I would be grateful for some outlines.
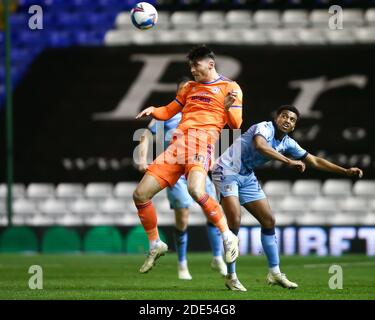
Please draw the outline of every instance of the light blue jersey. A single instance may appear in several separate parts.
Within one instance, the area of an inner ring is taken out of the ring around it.
[[[173,187],[167,187],[167,194],[171,209],[188,208],[194,201],[191,197],[188,192],[187,185],[187,180],[183,174]],[[151,121],[148,127],[153,135],[157,135],[161,134],[164,138],[164,148],[167,148],[171,139],[173,135],[174,130],[178,125],[181,119],[182,115],[181,113],[177,113],[174,117],[166,121],[154,120]],[[207,175],[206,182],[206,191],[209,195],[215,199],[217,199],[214,185]]]
[[[254,169],[263,165],[271,160],[260,153],[256,149],[253,142],[254,137],[258,135],[264,137],[268,145],[280,153],[291,158],[298,160],[304,159],[308,153],[293,139],[286,134],[280,141],[275,136],[275,128],[272,121],[267,122],[266,121],[253,125],[232,144],[217,161],[213,171],[213,179],[216,187],[224,197],[232,195],[239,197],[241,204],[265,198],[264,194],[253,171]]]
[[[148,128],[152,133],[154,135],[163,135],[164,139],[164,149],[166,149],[173,135],[174,130],[176,129],[180,121],[182,116],[182,115],[181,111],[174,116],[168,120],[164,121],[156,120],[155,119],[151,121],[148,127]]]

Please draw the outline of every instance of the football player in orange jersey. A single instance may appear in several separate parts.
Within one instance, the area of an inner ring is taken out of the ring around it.
[[[147,169],[145,174],[133,194],[134,202],[137,208],[140,220],[149,238],[150,248],[147,258],[139,270],[142,274],[147,272],[154,266],[155,260],[167,252],[169,246],[160,240],[157,227],[157,215],[151,200],[153,196],[166,187],[174,185],[184,173],[188,182],[188,191],[192,198],[200,205],[208,220],[218,228],[222,235],[225,253],[225,260],[229,263],[235,261],[238,255],[238,239],[229,228],[225,217],[218,202],[207,194],[205,190],[205,184],[207,172],[210,167],[214,144],[223,127],[227,124],[233,129],[240,128],[242,121],[242,91],[237,83],[217,73],[215,66],[215,55],[210,49],[203,45],[192,49],[187,56],[192,74],[195,80],[187,82],[177,95],[176,99],[164,107],[148,107],[137,115],[136,119],[146,116],[151,116],[158,120],[167,120],[182,111],[182,118],[167,149],[155,159]]]

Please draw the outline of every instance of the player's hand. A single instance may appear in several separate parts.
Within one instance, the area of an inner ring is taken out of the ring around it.
[[[305,163],[301,161],[297,160],[290,160],[288,165],[291,167],[295,168],[302,173],[303,172],[305,171],[306,167]]]
[[[346,169],[346,175],[350,177],[355,177],[362,178],[363,174],[363,171],[360,169],[356,167],[351,167],[353,168]]]
[[[224,107],[227,112],[230,109],[234,102],[237,98],[238,93],[237,92],[232,90],[232,91],[228,93],[224,100]]]
[[[140,112],[136,117],[136,119],[142,118],[143,117],[150,116],[153,112],[155,109],[156,108],[152,106],[150,107],[149,107]]]
[[[143,162],[139,164],[138,163],[137,169],[141,172],[145,172],[147,168],[148,167],[147,162]]]

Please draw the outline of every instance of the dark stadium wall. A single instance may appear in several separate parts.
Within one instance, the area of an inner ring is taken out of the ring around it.
[[[30,240],[26,240],[26,235],[20,233],[27,231],[29,235],[35,238],[33,251],[47,253],[69,251],[73,248],[69,245],[76,236],[78,240],[74,250],[81,252],[133,253],[144,254],[148,249],[148,239],[141,226],[74,226],[64,227],[60,226],[18,227],[7,228],[0,226],[0,252],[15,252],[30,251]],[[317,226],[298,226],[276,227],[276,233],[280,253],[284,255],[295,255],[306,256],[310,255],[325,256],[339,256],[347,254],[363,254],[369,256],[375,256],[375,227],[348,226],[337,227]],[[242,226],[239,233],[241,255],[264,255],[260,239],[260,227]],[[189,226],[188,230],[190,235],[188,248],[189,252],[207,252],[211,251],[207,235],[206,225],[199,226]],[[162,239],[167,242],[170,250],[175,252],[174,237],[175,226],[162,226],[158,228]],[[17,232],[20,240],[16,241],[12,238],[5,241],[6,230]]]
[[[21,84],[16,88],[14,98],[15,178],[16,182],[61,182],[120,181],[139,180],[141,176],[135,169],[133,163],[133,150],[138,142],[132,140],[135,130],[145,127],[150,119],[135,122],[134,115],[143,108],[150,105],[165,105],[174,98],[175,82],[180,76],[190,74],[184,57],[191,46],[161,46],[102,47],[54,49],[45,50],[32,65]],[[373,143],[375,136],[373,122],[375,94],[375,46],[362,45],[358,46],[295,47],[245,46],[211,46],[217,55],[218,70],[241,85],[244,95],[244,112],[243,131],[256,122],[271,119],[271,111],[283,104],[295,104],[303,113],[294,136],[301,145],[313,154],[328,156],[330,160],[345,166],[358,166],[364,169],[366,178],[375,179],[375,149]],[[308,169],[303,175],[288,169],[282,169],[277,162],[257,171],[260,180],[313,178],[323,179],[337,176]],[[0,180],[5,182],[5,171],[1,169]],[[1,152],[0,163],[4,163],[5,154]]]

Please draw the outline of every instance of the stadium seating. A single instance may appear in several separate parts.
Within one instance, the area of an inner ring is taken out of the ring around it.
[[[290,194],[292,183],[289,181],[269,181],[264,184],[263,188],[265,193],[271,198],[280,198]]]
[[[275,29],[277,29],[281,24],[280,12],[276,10],[259,10],[254,13],[253,18],[254,24],[256,28]]]
[[[20,224],[27,224],[38,214],[37,203],[36,203],[30,199],[18,199],[16,200],[15,200],[13,208],[14,212],[15,223]]]
[[[286,196],[280,203],[278,209],[278,211],[284,214],[288,214],[297,216],[298,215],[305,212],[308,208],[308,204],[307,200],[293,196]]]
[[[120,182],[115,184],[107,183],[90,183],[85,186],[81,184],[60,183],[55,186],[51,184],[32,183],[27,186],[20,184],[14,184],[15,198],[13,202],[13,224],[18,225],[30,225],[34,226],[51,225],[69,226],[80,225],[109,225],[130,226],[139,224],[139,219],[132,198],[132,194],[137,184],[133,182]],[[295,182],[279,180],[271,180],[264,183],[263,188],[279,225],[295,224],[300,225],[319,225],[332,224],[347,225],[351,224],[372,225],[375,221],[375,180],[359,180],[354,183],[350,180],[329,179],[325,181],[315,180],[296,180]],[[175,219],[167,198],[165,189],[153,198],[153,202],[158,212],[159,225],[173,225]],[[190,208],[189,225],[202,225],[206,224],[206,219],[199,205],[194,202]],[[6,184],[1,184],[0,189],[0,225],[7,225],[6,194]],[[247,225],[258,225],[258,222],[242,207],[242,224]]]
[[[281,22],[282,20],[282,25],[286,28],[303,28],[308,26],[309,25],[308,14],[306,10],[286,10],[282,13]]]
[[[355,37],[356,37],[359,43],[365,43],[363,44],[370,43],[374,43],[375,41],[375,30],[374,26],[372,27],[370,27],[358,28],[354,30]]]
[[[90,217],[91,217],[95,216],[98,212],[99,210],[96,202],[91,200],[83,199],[78,199],[72,204],[71,209],[73,215],[76,215],[82,218],[83,220],[84,221]]]
[[[375,26],[375,8],[371,8],[367,10],[365,14],[365,20],[367,25],[371,26]]]
[[[351,195],[352,182],[351,180],[329,179],[324,182],[324,183],[322,187],[322,194],[328,196],[333,197],[337,199],[339,198],[343,198],[347,197]]]
[[[58,198],[64,200],[71,200],[76,199],[83,196],[84,194],[84,188],[82,184],[65,183],[61,183],[57,185],[55,195]]]
[[[54,196],[55,190],[54,186],[52,184],[46,183],[31,183],[27,188],[27,189],[26,193],[28,198],[38,200],[43,200]]]
[[[173,28],[179,30],[177,29],[188,30],[197,29],[199,25],[199,14],[196,12],[183,12],[177,11],[173,13],[172,12],[170,19],[171,24]]]
[[[201,30],[196,33],[196,42],[217,43],[225,43],[223,39],[227,38],[227,43],[265,44],[284,45],[296,44],[301,45],[309,45],[361,43],[371,43],[375,42],[371,27],[375,25],[374,20],[374,9],[346,8],[344,12],[344,30],[329,30],[328,25],[329,14],[327,9],[306,9],[264,10],[258,7],[258,10],[241,10],[237,9],[217,11],[213,10],[200,12],[196,11],[159,11],[159,19],[160,29],[157,25],[153,34],[149,33],[147,43],[155,43],[149,38],[163,39],[165,43],[191,43],[192,39],[188,37],[178,37],[179,33],[169,32],[173,30]],[[120,30],[134,30],[128,16],[129,12],[121,12],[116,19],[116,29],[111,31],[111,36],[105,38],[104,42],[108,45],[114,45],[132,43],[136,43],[137,38],[131,40],[120,36]],[[252,31],[252,33],[235,33],[235,38],[226,37],[219,34],[226,34],[228,30]],[[270,40],[261,42],[257,36],[256,30],[262,30]],[[215,32],[219,37],[208,38],[204,30],[212,30],[213,23]]]
[[[225,15],[223,11],[205,11],[207,12],[202,12],[199,17],[199,25],[200,25],[202,29],[220,29],[225,27]]]
[[[12,185],[12,196],[15,198],[21,198],[25,196],[25,186],[22,184],[17,184],[17,183]],[[7,186],[4,182],[3,184],[0,184],[0,201],[6,201],[7,193]]]
[[[8,223],[7,214],[6,203],[5,201],[1,201],[0,204],[0,226],[6,226]]]
[[[177,3],[172,1],[148,1],[158,5],[158,22],[157,27],[146,32],[140,32],[133,27],[129,15],[130,8],[137,2],[133,0],[67,0],[44,0],[36,1],[20,0],[18,11],[11,15],[10,20],[12,31],[12,61],[13,87],[17,86],[29,64],[46,47],[64,48],[77,45],[81,46],[98,46],[103,44],[111,46],[122,45],[182,44],[205,43],[213,44],[284,45],[334,45],[375,43],[375,12],[374,3],[364,1],[356,3],[345,2],[343,19],[344,30],[329,30],[328,25],[329,14],[327,9],[330,2],[312,3],[289,1],[282,2],[272,1],[213,1],[181,1]],[[44,10],[43,21],[45,28],[41,31],[29,30],[26,25],[29,18],[28,7],[34,4],[41,5]],[[0,84],[0,108],[4,108],[5,89]],[[0,43],[4,43],[4,34],[0,32]],[[3,77],[0,68],[0,81]]]
[[[313,28],[315,29],[299,29],[297,32],[300,45],[301,44],[320,45],[327,44],[328,41],[327,41],[325,33],[321,30],[317,29]]]
[[[375,181],[367,180],[359,180],[355,182],[353,186],[353,194],[358,197],[363,197],[369,199],[374,198],[375,192]]]
[[[292,189],[291,191],[293,195],[300,197],[305,197],[309,198],[319,196],[321,192],[321,181],[317,180],[297,180],[293,185]]]
[[[121,218],[127,210],[126,202],[125,201],[112,198],[107,198],[102,204],[101,206],[101,210],[102,214],[113,218]]]
[[[83,225],[84,223],[84,219],[80,216],[72,212],[71,212],[66,215],[60,218],[57,218],[55,223],[58,225],[65,226],[76,226]]]
[[[337,212],[337,203],[336,199],[331,198],[327,197],[317,197],[311,202],[310,207],[311,212],[316,214],[317,215],[331,215]]]
[[[47,218],[51,218],[56,222],[63,217],[68,214],[68,210],[67,206],[65,202],[61,200],[52,199],[48,199],[39,206],[40,211],[41,215],[47,217]]]
[[[90,183],[86,186],[85,193],[86,197],[90,199],[98,200],[102,200],[112,195],[112,185],[108,183]]]
[[[316,213],[310,212],[306,212],[308,213],[304,213],[296,217],[296,224],[299,225],[305,225],[307,226],[312,225],[326,225],[327,223],[327,216],[323,215],[317,215]]]
[[[138,183],[134,182],[120,182],[116,184],[113,190],[113,195],[118,198],[129,199],[131,199],[134,191],[135,190]]]
[[[226,13],[225,18],[226,26],[231,29],[246,29],[250,28],[253,24],[252,15],[250,11],[238,10],[231,10]]]

